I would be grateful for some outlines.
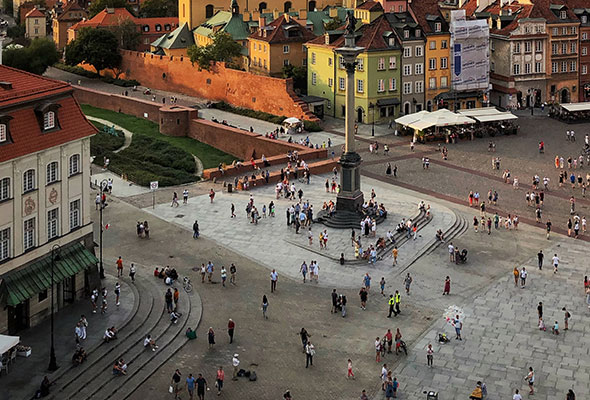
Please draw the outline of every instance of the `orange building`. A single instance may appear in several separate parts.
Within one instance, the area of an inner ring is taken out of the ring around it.
[[[53,40],[59,50],[63,49],[66,45],[68,41],[68,29],[78,22],[88,17],[88,14],[75,0],[67,4],[59,15],[53,18],[52,22]]]
[[[250,71],[254,73],[275,76],[280,76],[284,66],[292,65],[304,68],[307,64],[306,51],[303,46],[304,43],[315,38],[314,34],[305,27],[301,25],[287,14],[284,14],[266,26],[264,17],[260,19],[259,26],[256,32],[249,36],[249,45]]]

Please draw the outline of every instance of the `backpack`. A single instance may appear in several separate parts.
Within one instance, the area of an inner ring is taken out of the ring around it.
[[[571,318],[571,313],[570,315],[569,311],[567,311],[567,318]]]
[[[250,381],[255,381],[257,380],[257,376],[255,371],[252,371],[249,378]]]

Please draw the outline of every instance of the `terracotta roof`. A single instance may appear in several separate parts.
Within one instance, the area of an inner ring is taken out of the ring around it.
[[[475,0],[469,0],[463,5],[462,9],[465,10],[466,16],[469,17],[473,16],[473,15],[477,10],[478,6],[477,5],[477,1]]]
[[[35,7],[36,8],[34,8],[26,14],[25,18],[36,17],[45,17],[45,14]]]
[[[291,18],[287,21],[286,15],[279,16],[280,17],[263,27],[259,27],[258,31],[249,36],[252,39],[264,41],[270,43],[305,42],[307,42],[315,38],[315,35],[305,27],[298,23],[295,19]],[[286,33],[291,30],[296,30],[301,34],[290,38]],[[266,30],[266,36],[260,33]]]
[[[361,10],[376,11],[384,11],[383,7],[382,7],[381,3],[374,1],[368,1],[364,3],[357,7],[357,9]]]
[[[6,89],[0,88],[0,111],[3,115],[13,117],[9,122],[9,130],[11,142],[0,146],[0,162],[6,161],[92,135],[97,132],[96,128],[87,120],[76,101],[72,95],[72,88],[68,84],[0,65],[0,81],[12,83],[12,89]],[[57,113],[59,125],[59,129],[43,134],[35,113],[35,107],[48,100],[60,106]]]
[[[163,26],[168,24],[171,25],[171,31],[178,26],[178,17],[146,18],[137,18],[133,15],[125,8],[115,8],[113,9],[104,9],[92,18],[88,20],[79,22],[71,27],[72,30],[77,30],[86,27],[105,27],[116,26],[123,20],[129,19],[139,26],[147,25],[150,27],[149,34],[153,34],[155,32],[160,32],[164,33],[164,31],[155,31],[155,25],[159,24]]]
[[[86,14],[84,9],[76,2],[78,1],[71,1],[63,8],[62,12],[57,19],[60,20],[68,20],[67,16],[68,12],[73,11],[77,11],[84,12],[84,14]]]
[[[433,22],[439,22],[442,24],[441,31],[448,33],[448,25],[442,16],[438,6],[439,0],[421,0],[419,1],[415,1],[409,4],[409,10],[420,25],[425,33],[434,33],[432,26]],[[435,21],[434,20],[435,17],[439,17]]]
[[[567,7],[567,1],[565,0],[535,0],[533,9],[530,16],[532,18],[545,18],[547,21],[547,23],[552,23],[569,22],[561,20],[551,9],[551,6],[566,6],[567,8],[567,18],[571,20],[576,20],[577,18],[573,12],[571,7]]]

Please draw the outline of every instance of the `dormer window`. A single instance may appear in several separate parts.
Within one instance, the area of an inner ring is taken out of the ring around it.
[[[561,10],[563,11],[560,11],[560,19],[565,19],[567,18],[567,14],[565,10]]]
[[[162,30],[162,28],[160,24],[156,24],[155,26],[155,30],[158,32]]]
[[[407,39],[409,38],[410,34],[409,30],[404,30],[404,38]]]
[[[440,22],[436,22],[438,23],[435,23],[435,32],[440,32],[442,29],[442,24]]]
[[[149,25],[144,25],[143,27],[143,31],[145,32],[149,32],[150,28],[149,30]]]
[[[55,114],[53,111],[49,111],[44,114],[43,119],[43,130],[47,130],[55,128]]]
[[[416,37],[420,37],[421,35],[421,31],[420,29],[416,29],[415,31],[415,35]]]
[[[582,24],[586,24],[587,22],[587,17],[588,16],[585,15],[581,16],[581,22]]]
[[[4,143],[7,142],[8,135],[7,132],[7,125],[3,123],[4,124],[0,124],[0,143]]]
[[[164,27],[165,31],[169,31],[171,30],[171,26],[170,24],[166,24]]]

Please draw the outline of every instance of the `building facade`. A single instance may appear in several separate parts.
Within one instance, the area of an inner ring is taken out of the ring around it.
[[[30,39],[43,38],[46,36],[46,18],[45,14],[38,9],[34,8],[26,14],[25,21],[25,36]]]
[[[96,133],[96,129],[86,120],[72,94],[72,88],[63,82],[55,81],[0,65],[0,181],[0,332],[14,333],[22,329],[35,325],[48,315],[50,308],[52,249],[54,250],[53,264],[55,271],[55,306],[57,310],[81,297],[99,282],[93,250],[93,228],[90,213],[90,136]]]
[[[75,0],[67,4],[59,13],[55,12],[52,19],[52,30],[53,40],[55,43],[58,50],[62,50],[68,44],[68,29],[77,23],[88,17],[88,12],[81,7]]]

